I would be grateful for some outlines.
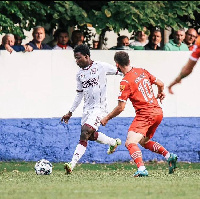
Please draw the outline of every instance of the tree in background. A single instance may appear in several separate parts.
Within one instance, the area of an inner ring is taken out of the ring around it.
[[[197,29],[200,27],[200,21],[198,20],[200,17],[200,1],[0,1],[0,34],[7,33],[12,33],[24,37],[23,30],[30,31],[33,26],[40,25],[48,27],[47,32],[48,34],[58,27],[65,28],[73,27],[75,26],[80,29],[85,33],[86,42],[90,40],[91,34],[90,30],[88,28],[88,24],[92,25],[100,36],[99,48],[101,49],[105,36],[106,31],[113,31],[118,34],[122,30],[127,29],[130,33],[138,30],[142,30],[144,26],[150,29],[155,27],[159,27],[166,30],[169,27],[176,30],[180,27],[186,27],[191,26]]]

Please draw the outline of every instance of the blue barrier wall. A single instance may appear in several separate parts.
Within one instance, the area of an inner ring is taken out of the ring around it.
[[[42,119],[36,118],[38,119],[0,119],[0,160],[7,161],[13,160],[34,161],[45,158],[53,162],[63,162],[70,161],[76,146],[79,140],[80,130],[80,122],[81,118],[71,118],[68,125],[60,123],[60,118],[50,118]],[[173,118],[164,118],[157,130],[153,139],[163,145],[168,150],[177,154],[180,161],[200,162],[200,138],[199,134],[200,126],[200,118],[198,117],[190,118],[192,117]],[[106,153],[109,146],[89,141],[86,152],[80,161],[81,162],[111,163],[118,161],[130,161],[131,159],[127,150],[124,145],[125,143],[127,130],[132,121],[133,118],[127,118],[120,117],[110,120],[106,127],[100,127],[99,130],[105,133],[109,136],[122,139],[122,145],[118,147],[117,151],[114,154],[108,155]],[[155,160],[165,160],[162,156],[151,152],[141,147],[144,161]]]
[[[0,51],[0,161],[6,161],[11,160],[36,161],[42,158],[45,158],[53,162],[63,162],[70,161],[76,146],[79,140],[80,130],[80,123],[83,103],[76,109],[68,125],[60,123],[60,118],[71,108],[76,92],[76,74],[79,69],[74,59],[73,51],[60,51],[46,50],[44,51],[34,51],[30,53],[10,53],[6,51]],[[193,73],[182,81],[182,83],[174,87],[174,95],[169,94],[166,87],[177,75],[188,59],[191,52],[182,51],[180,52],[128,51],[132,66],[144,68],[163,81],[165,85],[166,98],[161,105],[164,113],[164,118],[155,135],[154,140],[159,142],[171,152],[177,153],[180,161],[200,162],[200,134],[199,130],[200,122],[200,109],[199,105],[200,91],[198,87],[200,74],[200,61],[196,66]],[[125,109],[120,115],[109,122],[106,127],[101,127],[99,130],[112,137],[118,137],[122,139],[122,144],[114,154],[110,155],[106,154],[108,147],[94,142],[89,142],[87,150],[80,162],[97,162],[106,163],[120,161],[131,161],[128,151],[124,146],[127,130],[135,114],[131,103],[128,101]],[[119,91],[119,83],[122,77],[118,76],[107,76],[107,96],[109,113],[117,104],[117,98]],[[103,61],[111,64],[115,64],[113,58],[116,51],[98,50],[91,50],[91,59],[97,61]],[[144,161],[156,159],[163,160],[163,157],[148,151],[142,149]],[[157,89],[154,90],[156,96]]]

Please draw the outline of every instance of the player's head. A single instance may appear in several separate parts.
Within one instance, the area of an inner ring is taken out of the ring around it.
[[[83,68],[87,67],[90,63],[91,59],[90,61],[90,51],[88,46],[84,44],[80,44],[82,45],[78,45],[74,48],[73,52],[74,50],[74,56],[76,60],[77,65],[81,68]]]
[[[119,64],[119,65],[123,67],[124,65],[124,67],[129,65],[129,57],[128,53],[127,53],[124,51],[118,51],[120,52],[116,52],[114,56],[114,61]]]
[[[130,62],[128,53],[127,53],[124,51],[118,51],[120,52],[116,52],[114,56],[114,60],[116,63],[117,68],[119,72],[122,72],[121,68],[126,68],[124,67],[129,66]]]
[[[80,44],[82,45],[78,45],[74,48],[73,52],[74,50],[74,54],[78,52],[79,52],[83,55],[87,55],[90,56],[90,51],[88,45],[84,44]]]

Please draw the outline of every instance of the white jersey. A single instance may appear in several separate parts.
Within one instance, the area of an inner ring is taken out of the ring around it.
[[[63,48],[57,45],[53,47],[53,50],[72,50],[74,49],[70,46],[65,47],[67,48]]]
[[[108,63],[95,61],[93,64],[85,68],[80,70],[77,74],[77,91],[83,91],[84,103],[83,112],[85,113],[94,109],[98,108],[102,110],[102,111],[106,111],[107,109],[106,94],[106,84],[107,82],[106,75],[116,75],[118,72],[116,67]]]

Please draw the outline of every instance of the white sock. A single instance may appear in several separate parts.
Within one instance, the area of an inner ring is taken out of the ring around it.
[[[147,168],[144,166],[140,166],[138,169],[138,171],[143,171]]]
[[[116,143],[116,139],[114,139],[110,137],[109,137],[104,134],[100,132],[98,132],[98,137],[96,141],[102,144],[106,144],[114,146]]]
[[[165,157],[166,159],[167,161],[170,156],[170,153],[168,152]]]
[[[74,152],[73,157],[71,162],[72,166],[72,170],[73,169],[81,157],[82,157],[86,150],[86,147],[80,144],[78,144]]]

